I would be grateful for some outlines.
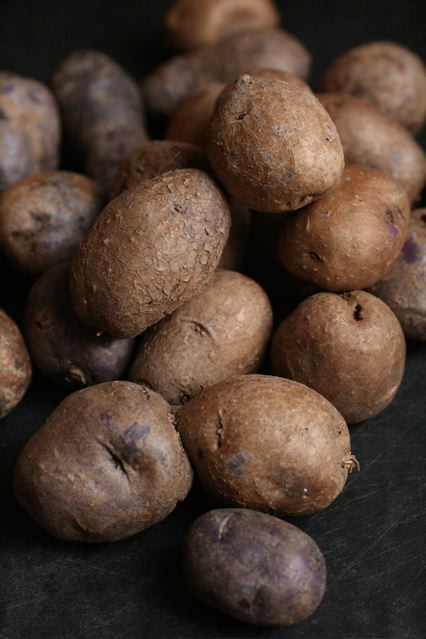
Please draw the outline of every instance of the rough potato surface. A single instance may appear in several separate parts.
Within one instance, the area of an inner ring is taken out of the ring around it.
[[[22,336],[16,324],[4,311],[0,309],[0,419],[6,416],[21,400],[30,384],[32,371],[30,359]]]

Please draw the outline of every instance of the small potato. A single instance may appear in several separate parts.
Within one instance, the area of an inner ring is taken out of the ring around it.
[[[195,595],[209,605],[244,622],[266,626],[289,625],[302,621],[314,613],[321,601],[326,588],[326,566],[324,557],[314,540],[296,527],[269,515],[245,509],[219,509],[205,513],[193,523],[185,538],[183,566],[186,582]]]
[[[101,52],[89,50],[81,50],[73,53],[63,61],[53,76],[52,84],[60,105],[65,126],[71,141],[83,157],[87,173],[101,184],[105,192],[109,194],[117,170],[132,150],[141,146],[148,139],[142,115],[142,105],[140,93],[136,84],[120,65]]]
[[[111,382],[78,391],[68,396],[54,411],[42,427],[32,437],[19,456],[14,473],[14,492],[21,505],[44,529],[57,538],[72,541],[95,542],[110,542],[129,537],[161,521],[172,512],[178,502],[185,498],[191,486],[192,478],[191,468],[173,424],[172,416],[166,402],[157,394],[143,387],[127,382]]]
[[[166,33],[170,42],[177,48],[183,50],[196,49],[208,45],[216,44],[221,39],[231,35],[261,28],[278,26],[280,22],[280,15],[272,0],[175,0],[164,19]]]
[[[278,213],[297,209],[311,202],[338,182],[344,167],[343,152],[335,126],[326,111],[310,92],[289,83],[244,75],[221,93],[208,129],[207,152],[212,168],[229,193],[244,206],[267,213]]]
[[[0,420],[14,409],[21,400],[27,390],[31,380],[31,376],[32,372],[30,359],[22,336],[16,324],[4,311],[0,309]]]
[[[73,389],[120,379],[126,370],[132,353],[134,344],[133,340],[120,340],[112,338],[105,333],[98,334],[96,330],[83,325],[74,314],[69,297],[68,285],[69,275],[69,262],[54,266],[44,273],[35,283],[27,300],[25,314],[25,332],[30,352],[36,367],[47,376],[59,383]]]
[[[388,176],[369,169],[348,165],[345,170],[344,176],[336,187],[296,214],[287,218],[284,222],[279,243],[279,255],[283,265],[290,273],[325,290],[341,292],[367,288],[386,276],[398,257],[406,238],[410,215],[410,204],[406,190]]]
[[[215,183],[206,173],[193,169],[172,171],[147,181],[115,198],[101,213],[92,229],[82,242],[71,267],[71,298],[74,309],[81,321],[119,338],[130,338],[140,334],[198,293],[207,283],[217,266],[228,237],[230,225],[230,213],[228,203]]]
[[[418,132],[423,126],[426,116],[426,71],[421,59],[407,48],[392,42],[372,42],[354,48],[333,62],[325,74],[322,84],[323,91],[337,91],[350,94],[368,101],[414,133]]]
[[[404,336],[396,316],[381,300],[363,290],[339,295],[331,293],[320,293],[305,300],[279,327],[274,336],[271,348],[271,365],[274,373],[300,382],[320,393],[336,407],[348,423],[356,423],[374,417],[384,410],[394,398],[401,383],[404,371],[406,351]]]
[[[111,194],[111,199],[128,189],[140,184],[142,180],[151,179],[172,170],[191,168],[209,171],[209,164],[205,153],[202,149],[191,144],[166,140],[148,142],[141,147],[133,151],[123,163],[117,173]]]
[[[99,187],[93,180],[78,174],[62,171],[52,171],[25,178],[10,187],[0,195],[0,245],[8,258],[15,266],[29,274],[37,274],[73,255],[81,239],[93,224],[102,206],[102,201]]]
[[[145,383],[159,393],[171,404],[184,403],[204,390],[219,382],[235,375],[254,372],[260,364],[272,330],[272,310],[267,296],[257,283],[243,275],[232,271],[219,271],[214,274],[207,287],[197,295],[155,326],[142,341],[129,375],[130,380],[141,384]]]
[[[143,84],[143,93],[147,108],[157,113],[170,116],[184,97],[211,82],[227,83],[235,81],[240,75],[260,69],[278,69],[303,78],[308,77],[311,60],[310,54],[295,37],[280,29],[266,28],[234,35],[209,47],[172,58],[161,65],[146,78]]]
[[[398,318],[407,337],[418,340],[426,341],[426,208],[414,211],[411,218],[408,236],[398,260],[389,274],[372,288],[372,292],[380,298],[391,308]]]
[[[324,509],[341,493],[349,473],[357,463],[350,451],[350,435],[344,419],[332,405],[318,393],[298,383],[277,377],[258,375],[246,375],[219,383],[188,402],[177,412],[178,430],[203,487],[220,503],[274,512],[280,515],[300,515],[313,513]]]
[[[405,187],[412,201],[416,200],[422,191],[425,182],[426,162],[423,150],[404,127],[366,102],[355,97],[341,93],[322,93],[317,96],[321,103],[327,110],[336,126],[343,148],[346,162],[362,165],[382,171],[390,176]]]

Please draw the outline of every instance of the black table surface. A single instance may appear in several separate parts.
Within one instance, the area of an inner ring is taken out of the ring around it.
[[[423,639],[426,635],[426,346],[410,344],[405,381],[392,406],[379,417],[352,429],[353,451],[361,462],[362,472],[352,475],[343,494],[324,512],[292,522],[311,534],[324,552],[328,566],[328,588],[321,607],[312,618],[292,628],[272,629],[256,628],[236,622],[194,600],[183,584],[180,568],[180,546],[185,531],[197,515],[214,506],[197,486],[188,499],[164,522],[128,540],[113,544],[89,545],[62,543],[50,537],[34,524],[15,503],[10,486],[13,466],[20,449],[63,397],[65,393],[37,375],[24,401],[0,426],[0,639],[113,639],[266,637],[332,639]],[[96,47],[112,55],[139,78],[164,57],[160,32],[161,17],[170,2],[155,0],[76,0],[72,2],[0,0],[0,67],[48,81],[54,66],[74,48]],[[288,0],[281,2],[284,26],[303,40],[314,56],[313,83],[334,56],[361,42],[375,39],[399,41],[426,57],[426,3],[422,0]],[[2,263],[0,279],[0,302],[19,322],[27,284]]]

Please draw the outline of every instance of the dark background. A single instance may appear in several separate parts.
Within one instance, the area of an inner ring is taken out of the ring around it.
[[[117,639],[253,637],[336,639],[423,639],[426,635],[426,346],[410,345],[406,378],[394,404],[378,418],[352,429],[353,450],[362,464],[362,473],[352,475],[345,491],[326,511],[294,522],[312,535],[326,556],[329,571],[327,592],[317,615],[296,627],[268,630],[237,623],[193,600],[184,587],[180,572],[180,544],[185,531],[197,515],[212,506],[199,489],[163,523],[124,542],[91,546],[62,543],[51,538],[29,520],[13,501],[10,485],[11,471],[19,450],[62,398],[63,393],[38,376],[22,404],[0,426],[0,639]],[[52,70],[73,48],[91,46],[111,54],[139,78],[166,54],[161,48],[160,21],[170,2],[88,0],[33,2],[22,0],[0,0],[0,67],[49,82]],[[365,40],[390,39],[405,44],[426,58],[426,3],[422,0],[353,0],[287,0],[282,2],[284,27],[302,39],[314,56],[313,84],[334,56]],[[0,301],[19,321],[26,284],[0,263]]]

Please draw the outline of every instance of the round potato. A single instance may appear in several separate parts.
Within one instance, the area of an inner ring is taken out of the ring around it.
[[[225,37],[239,33],[266,27],[278,26],[280,22],[280,15],[272,0],[202,0],[175,0],[165,17],[165,29],[169,40],[177,49],[188,50],[195,49],[205,46],[214,44]]]
[[[4,311],[0,309],[0,420],[14,409],[21,400],[27,390],[31,380],[31,376],[32,372],[30,359],[22,336],[16,324]]]
[[[406,238],[410,215],[410,204],[406,189],[384,174],[369,169],[356,166],[347,166],[343,177],[337,186],[295,215],[287,218],[284,223],[279,242],[279,256],[285,268],[295,276],[329,291],[341,292],[367,288],[383,278],[390,270],[398,257]]]
[[[407,337],[418,340],[426,341],[426,209],[418,209],[412,214],[408,236],[403,248],[399,259],[389,274],[372,288],[372,292],[388,304],[398,318]]]
[[[309,203],[338,182],[344,167],[343,152],[335,126],[326,111],[310,92],[289,83],[244,75],[224,90],[218,99],[213,117],[208,128],[207,153],[213,169],[227,190],[243,205],[262,212],[278,213],[297,209]]]
[[[384,114],[368,103],[355,97],[341,93],[322,93],[317,96],[322,105],[326,108],[336,126],[343,148],[346,162],[362,165],[385,172],[405,187],[412,201],[416,200],[422,191],[425,182],[426,164],[424,152],[405,128],[397,122]]]
[[[71,298],[75,312],[84,323],[105,331],[115,337],[130,338],[140,334],[191,298],[206,285],[217,266],[228,237],[230,225],[230,215],[228,203],[215,183],[206,173],[193,169],[172,171],[126,191],[116,198],[103,210],[89,233],[82,242],[71,267]]]
[[[407,48],[392,42],[372,42],[354,48],[333,62],[323,78],[322,87],[324,91],[337,91],[350,94],[368,101],[414,133],[422,128],[426,115],[426,71],[421,59]]]
[[[111,199],[128,189],[140,184],[142,180],[151,179],[172,170],[191,168],[209,171],[209,164],[204,151],[200,148],[190,144],[168,140],[156,140],[147,143],[132,152],[121,166],[117,173],[111,194]]]
[[[278,69],[303,78],[308,77],[311,60],[310,54],[295,37],[280,29],[267,28],[250,31],[231,36],[216,44],[194,52],[177,56],[162,64],[147,77],[143,84],[143,94],[147,107],[154,112],[170,116],[184,97],[211,82],[229,83],[235,81],[240,75],[260,69]]]
[[[269,515],[245,509],[217,509],[204,514],[193,523],[185,539],[183,565],[186,582],[195,595],[208,604],[244,622],[269,626],[294,624],[304,620],[315,612],[323,597],[326,585],[326,566],[324,557],[314,540],[296,527]]]
[[[143,339],[129,375],[131,381],[146,384],[158,392],[171,404],[184,403],[201,392],[217,383],[235,375],[254,372],[260,364],[272,330],[272,310],[267,296],[258,284],[240,273],[229,271],[217,271],[205,289],[155,326]]]
[[[336,407],[348,423],[357,423],[375,416],[384,410],[393,399],[401,383],[404,371],[406,350],[402,329],[395,315],[381,300],[363,290],[339,295],[331,293],[319,293],[302,302],[278,328],[274,336],[271,348],[271,365],[274,373],[300,382],[320,393]]]
[[[178,429],[202,485],[219,503],[274,512],[281,515],[301,515],[317,512],[329,505],[342,491],[349,472],[357,463],[350,451],[350,435],[344,419],[328,401],[314,391],[296,382],[277,377],[258,375],[238,376],[210,388],[183,406],[177,413]]]
[[[36,367],[43,373],[57,382],[73,389],[120,379],[127,369],[134,345],[133,340],[121,340],[113,338],[105,333],[98,334],[96,330],[83,325],[74,314],[69,297],[68,285],[69,275],[69,262],[54,266],[44,273],[35,283],[28,297],[25,312],[25,332],[30,352]]]
[[[102,201],[99,187],[94,181],[82,175],[61,171],[51,171],[26,178],[8,188],[0,197],[0,245],[11,262],[20,269],[31,274],[37,274],[73,255],[81,239],[93,224],[102,206]]]
[[[111,382],[78,391],[70,395],[58,406],[45,423],[32,437],[19,456],[14,473],[14,492],[21,505],[44,529],[54,536],[64,540],[90,542],[114,541],[131,536],[163,520],[187,494],[191,486],[192,476],[190,465],[174,427],[172,417],[167,404],[159,395],[143,387],[127,382]]]

